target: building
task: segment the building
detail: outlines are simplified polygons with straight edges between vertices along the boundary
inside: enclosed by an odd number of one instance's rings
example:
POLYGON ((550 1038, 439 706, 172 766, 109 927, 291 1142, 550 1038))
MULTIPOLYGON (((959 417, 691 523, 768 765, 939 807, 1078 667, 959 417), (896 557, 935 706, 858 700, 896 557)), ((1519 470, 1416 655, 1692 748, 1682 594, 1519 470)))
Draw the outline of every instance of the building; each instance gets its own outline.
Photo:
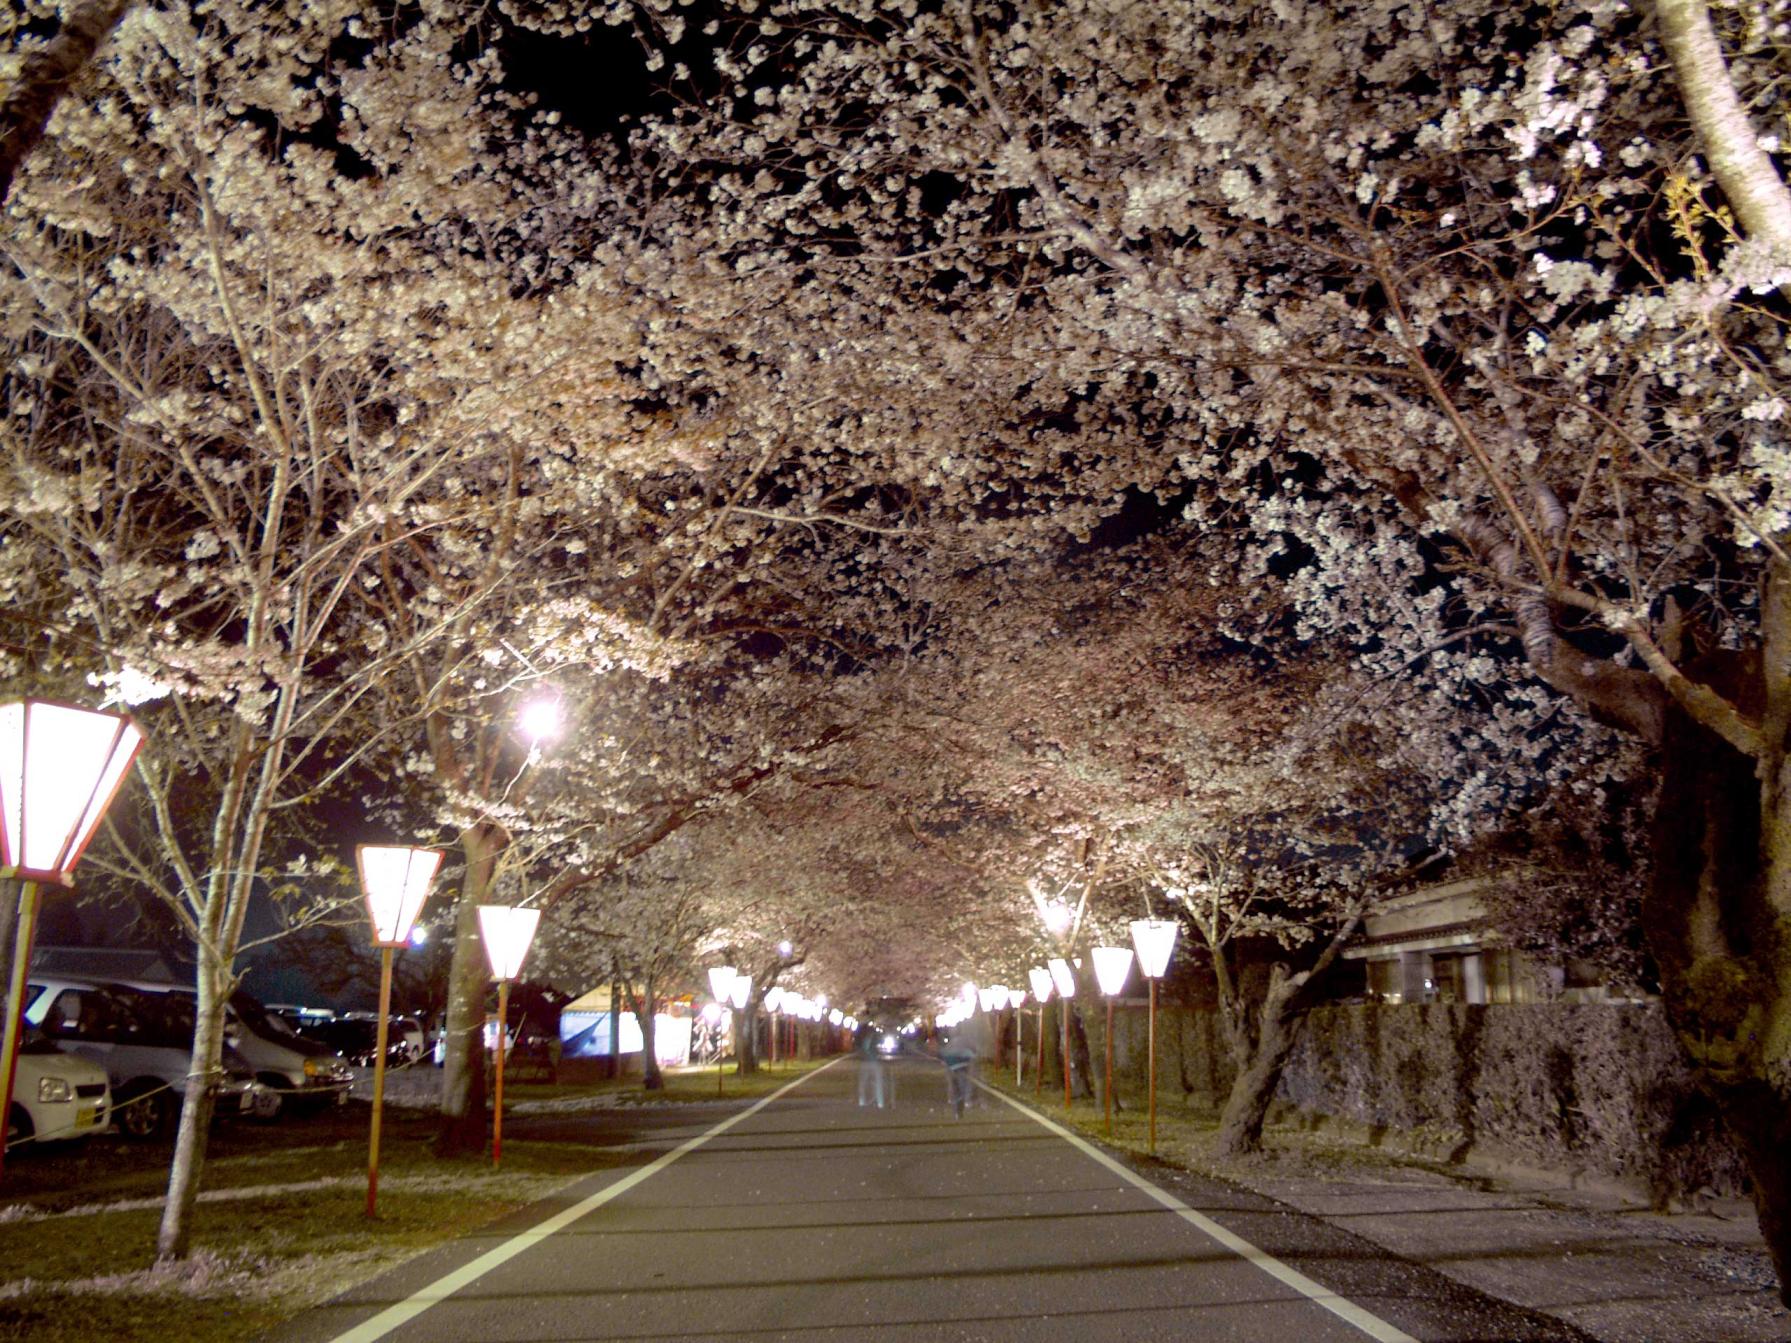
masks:
POLYGON ((1484 897, 1500 877, 1473 877, 1433 886, 1385 901, 1365 921, 1357 940, 1343 952, 1346 958, 1365 962, 1367 992, 1372 999, 1388 1003, 1516 1003, 1546 1001, 1606 1001, 1612 997, 1595 970, 1575 963, 1565 967, 1541 965, 1522 952, 1502 945, 1484 897))

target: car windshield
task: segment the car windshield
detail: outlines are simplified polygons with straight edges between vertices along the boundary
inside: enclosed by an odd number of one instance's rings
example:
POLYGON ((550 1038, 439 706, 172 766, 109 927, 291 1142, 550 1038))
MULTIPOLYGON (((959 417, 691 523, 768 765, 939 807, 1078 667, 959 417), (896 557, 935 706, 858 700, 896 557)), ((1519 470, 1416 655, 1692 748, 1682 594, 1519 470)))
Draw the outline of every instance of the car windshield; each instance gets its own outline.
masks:
POLYGON ((263 1036, 297 1038, 298 1034, 284 1017, 267 1011, 262 1004, 246 993, 239 990, 231 997, 231 1005, 238 1017, 251 1032, 263 1036))

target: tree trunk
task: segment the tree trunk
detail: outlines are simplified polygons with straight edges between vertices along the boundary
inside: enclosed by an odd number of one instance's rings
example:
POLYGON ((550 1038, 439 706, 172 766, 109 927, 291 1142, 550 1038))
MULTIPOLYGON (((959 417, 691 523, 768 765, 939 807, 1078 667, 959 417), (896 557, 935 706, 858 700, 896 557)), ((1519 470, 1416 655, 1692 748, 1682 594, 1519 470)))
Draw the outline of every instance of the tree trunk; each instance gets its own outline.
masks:
POLYGON ((637 1000, 630 989, 630 1000, 640 1028, 643 1042, 643 1091, 664 1090, 664 1078, 657 1059, 656 1042, 656 989, 655 978, 650 970, 644 975, 644 994, 637 1000))
MULTIPOLYGON (((1791 919, 1774 893, 1791 871, 1791 796, 1784 787, 1784 724, 1774 724, 1764 760, 1750 759, 1676 711, 1668 713, 1661 792, 1655 815, 1653 880, 1643 907, 1643 925, 1660 975, 1664 1007, 1707 1095, 1715 1102, 1748 1165, 1760 1227, 1779 1277, 1781 1300, 1791 1300, 1791 1034, 1791 919)), ((1749 713, 1760 713, 1763 700, 1783 698, 1783 684, 1763 696, 1762 658, 1726 653, 1695 673, 1749 713)), ((1773 662, 1785 585, 1776 583, 1766 606, 1767 666, 1773 662)))
POLYGON ((1267 995, 1263 1001, 1248 1052, 1235 1077, 1222 1112, 1215 1151, 1222 1157, 1235 1157, 1260 1151, 1263 1126, 1286 1062, 1292 1050, 1305 1015, 1298 1002, 1305 978, 1290 979, 1278 965, 1267 995))
POLYGON ((1089 1046, 1082 1013, 1070 1004, 1070 1029, 1072 1073, 1072 1095, 1077 1098, 1094 1099, 1096 1094, 1093 1084, 1093 1070, 1089 1046))
POLYGON ((157 1252, 159 1259, 182 1259, 189 1254, 192 1220, 205 1163, 206 1144, 221 1075, 225 1027, 225 985, 230 971, 218 963, 215 940, 207 938, 199 941, 200 960, 196 985, 194 1045, 170 1170, 170 1180, 158 1231, 157 1252))
POLYGON ((486 1143, 485 1003, 489 984, 489 969, 479 933, 477 906, 487 901, 501 840, 483 827, 476 827, 461 836, 466 868, 456 906, 455 943, 450 964, 439 1127, 433 1148, 438 1156, 451 1156, 482 1152, 486 1143))
POLYGON ((742 1076, 755 1074, 758 1070, 758 1056, 756 1035, 758 1015, 758 1003, 750 997, 746 1006, 737 1013, 736 1030, 737 1074, 742 1076))
POLYGON ((87 0, 70 8, 60 30, 48 43, 27 52, 4 103, 0 103, 0 204, 7 199, 16 170, 41 138, 58 103, 129 8, 130 0, 87 0))

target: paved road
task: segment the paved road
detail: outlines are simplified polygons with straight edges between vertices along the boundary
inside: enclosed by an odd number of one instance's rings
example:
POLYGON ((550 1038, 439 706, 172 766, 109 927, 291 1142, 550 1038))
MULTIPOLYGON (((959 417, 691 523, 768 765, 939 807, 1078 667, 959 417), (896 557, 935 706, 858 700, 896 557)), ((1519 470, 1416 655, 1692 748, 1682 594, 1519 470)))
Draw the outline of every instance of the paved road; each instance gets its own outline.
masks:
POLYGON ((938 1066, 918 1059, 896 1064, 896 1105, 882 1110, 854 1104, 855 1061, 847 1059, 752 1110, 657 1117, 638 1137, 663 1154, 631 1172, 605 1171, 513 1221, 436 1251, 304 1317, 276 1336, 280 1343, 493 1340, 890 1340, 1242 1340, 1288 1343, 1579 1339, 1568 1326, 1503 1305, 1383 1252, 1340 1230, 1238 1189, 1154 1167, 1146 1178, 992 1094, 958 1120, 945 1105, 938 1066))

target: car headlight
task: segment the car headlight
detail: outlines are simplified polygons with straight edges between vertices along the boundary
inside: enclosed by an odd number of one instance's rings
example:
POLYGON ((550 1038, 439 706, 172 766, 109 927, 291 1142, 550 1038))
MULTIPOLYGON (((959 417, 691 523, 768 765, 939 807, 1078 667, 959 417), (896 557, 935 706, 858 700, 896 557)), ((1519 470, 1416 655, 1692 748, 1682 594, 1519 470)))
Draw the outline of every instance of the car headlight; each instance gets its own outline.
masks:
POLYGON ((303 1070, 306 1077, 313 1080, 340 1081, 352 1075, 339 1058, 331 1057, 327 1058, 315 1057, 304 1060, 303 1070))
POLYGON ((67 1080, 57 1077, 44 1077, 40 1079, 38 1090, 38 1098, 40 1102, 66 1102, 73 1099, 73 1088, 67 1080))

